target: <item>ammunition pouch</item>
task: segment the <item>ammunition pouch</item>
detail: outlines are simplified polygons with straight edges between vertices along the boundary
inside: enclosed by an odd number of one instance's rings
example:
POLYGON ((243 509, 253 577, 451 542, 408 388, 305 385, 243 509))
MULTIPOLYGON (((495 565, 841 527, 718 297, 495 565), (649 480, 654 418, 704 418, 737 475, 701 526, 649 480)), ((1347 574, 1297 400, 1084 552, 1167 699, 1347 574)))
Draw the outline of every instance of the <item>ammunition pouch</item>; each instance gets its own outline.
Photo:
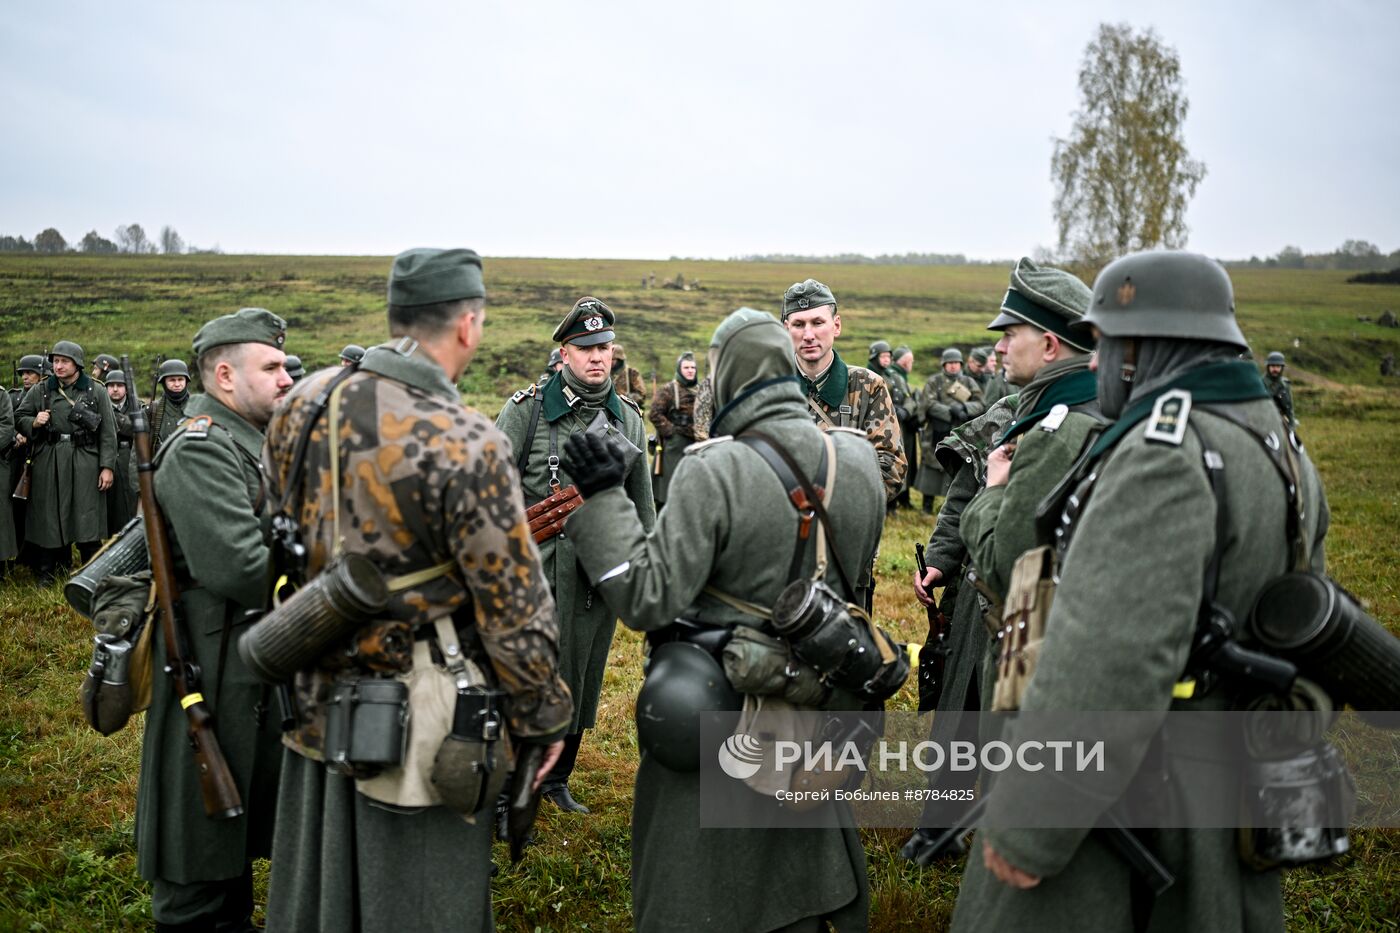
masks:
POLYGON ((775 697, 800 706, 819 707, 825 703, 831 692, 816 669, 797 658, 788 643, 751 626, 737 625, 722 651, 721 662, 726 676, 734 689, 745 695, 775 697))
POLYGON ((772 621, 777 634, 787 640, 796 656, 822 673, 823 680, 833 686, 850 690, 869 701, 884 701, 897 691, 909 674, 909 658, 887 634, 875 626, 863 609, 842 599, 824 582, 800 578, 788 585, 780 595, 772 610, 772 621))
POLYGON ((145 571, 130 577, 108 576, 99 583, 93 601, 93 620, 98 632, 95 636, 92 660, 80 689, 80 699, 85 719, 93 729, 105 736, 120 730, 134 713, 147 709, 151 704, 153 670, 152 611, 154 607, 154 592, 150 571, 145 571))
POLYGON ((583 500, 577 486, 572 484, 555 491, 549 496, 526 509, 527 523, 534 541, 538 544, 550 539, 561 533, 565 520, 570 513, 582 505, 583 500))
POLYGON ((1053 600, 1055 559, 1053 547, 1044 546, 1025 552, 1014 565, 1007 595, 1003 605, 1001 626, 994 634, 997 641, 997 674, 992 703, 993 711, 1012 711, 1018 709, 1035 670, 1053 600))

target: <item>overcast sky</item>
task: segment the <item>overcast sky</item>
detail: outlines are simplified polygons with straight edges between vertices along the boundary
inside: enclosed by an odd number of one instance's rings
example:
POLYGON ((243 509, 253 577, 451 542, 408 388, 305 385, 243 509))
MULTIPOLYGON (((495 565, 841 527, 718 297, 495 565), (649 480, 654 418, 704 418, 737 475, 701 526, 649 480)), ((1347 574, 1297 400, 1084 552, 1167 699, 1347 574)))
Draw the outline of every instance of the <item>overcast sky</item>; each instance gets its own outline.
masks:
POLYGON ((238 252, 390 254, 415 245, 466 245, 495 256, 728 257, 749 253, 960 252, 979 258, 1013 257, 1054 242, 1049 171, 1052 137, 1067 135, 1077 100, 1076 72, 1085 46, 1102 20, 1152 28, 1179 52, 1191 106, 1184 136, 1209 171, 1188 211, 1191 247, 1227 259, 1269 254, 1290 243, 1323 252, 1352 237, 1400 248, 1399 3, 1389 0, 1122 3, 1099 0, 1012 3, 690 2, 286 2, 68 3, 8 3, 0 29, 0 232, 29 236, 53 224, 71 241, 135 221, 152 234, 168 223, 194 244, 238 252))

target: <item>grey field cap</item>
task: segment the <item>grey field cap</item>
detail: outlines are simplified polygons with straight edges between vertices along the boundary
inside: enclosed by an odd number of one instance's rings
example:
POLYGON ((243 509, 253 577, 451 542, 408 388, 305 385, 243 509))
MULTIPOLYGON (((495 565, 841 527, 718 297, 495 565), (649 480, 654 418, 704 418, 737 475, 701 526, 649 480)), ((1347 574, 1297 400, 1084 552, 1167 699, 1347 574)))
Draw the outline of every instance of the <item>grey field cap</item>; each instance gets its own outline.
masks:
POLYGON ((1236 320, 1232 286, 1228 275, 1218 263, 1204 255, 1182 251, 1143 251, 1122 257, 1105 267, 1096 280, 1090 310, 1078 323, 1077 327, 1097 326, 1102 334, 1112 337, 1146 337, 1207 340, 1247 349, 1247 343, 1236 320))
POLYGON ((1002 330, 1017 324, 1029 324, 1056 335, 1075 348, 1086 352, 1094 348, 1087 332, 1074 330, 1074 326, 1087 311, 1091 300, 1091 290, 1076 276, 1066 270, 1041 266, 1023 256, 1012 270, 1007 291, 1003 298, 999 314, 988 326, 987 330, 1002 330))
POLYGON ((792 284, 784 293, 782 317, 783 322, 793 312, 809 310, 825 306, 837 307, 837 302, 831 289, 815 279, 809 278, 801 282, 792 284))

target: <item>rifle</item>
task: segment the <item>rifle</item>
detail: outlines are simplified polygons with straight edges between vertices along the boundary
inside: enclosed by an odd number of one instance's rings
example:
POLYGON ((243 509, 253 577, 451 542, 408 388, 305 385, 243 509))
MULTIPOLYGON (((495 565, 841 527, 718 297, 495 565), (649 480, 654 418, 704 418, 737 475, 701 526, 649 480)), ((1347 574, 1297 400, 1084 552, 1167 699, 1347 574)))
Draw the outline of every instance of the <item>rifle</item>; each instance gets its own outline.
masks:
MULTIPOLYGON (((1154 896, 1160 896, 1175 883, 1175 877, 1146 846, 1138 835, 1124 824, 1115 812, 1109 810, 1093 830, 1126 863, 1132 872, 1148 886, 1154 896)), ((963 840, 985 814, 987 798, 983 797, 959 818, 956 825, 942 834, 924 849, 930 860, 947 851, 959 854, 966 853, 969 848, 963 840)))
MULTIPOLYGON (((919 677, 920 708, 935 708, 941 696, 945 681, 947 661, 951 648, 949 642, 950 624, 938 604, 931 604, 926 609, 929 631, 928 642, 920 652, 919 677), (927 662, 925 662, 925 652, 929 652, 927 662)), ((924 580, 927 570, 923 544, 915 544, 916 560, 920 581, 924 580)))
MULTIPOLYGON (((178 591, 173 560, 162 512, 155 496, 150 431, 144 411, 137 406, 133 414, 133 433, 148 554, 155 587, 166 656, 165 672, 171 679, 178 699, 188 721, 188 733, 200 781, 205 814, 212 819, 231 819, 244 813, 239 791, 217 740, 212 713, 200 692, 200 668, 188 655, 185 649, 183 624, 177 615, 178 591)), ((129 358, 123 356, 122 364, 129 397, 134 392, 134 381, 129 358)))

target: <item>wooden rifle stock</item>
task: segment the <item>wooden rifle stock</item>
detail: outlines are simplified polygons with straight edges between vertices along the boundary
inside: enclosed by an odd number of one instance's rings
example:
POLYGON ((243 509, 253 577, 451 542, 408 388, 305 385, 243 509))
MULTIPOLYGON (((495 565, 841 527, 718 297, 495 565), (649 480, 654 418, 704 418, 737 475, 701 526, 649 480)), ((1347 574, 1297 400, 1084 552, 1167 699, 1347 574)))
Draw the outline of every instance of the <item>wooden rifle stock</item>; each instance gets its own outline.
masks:
MULTIPOLYGON (((142 509, 150 564, 155 586, 166 656, 165 672, 171 677, 177 698, 185 712, 206 815, 214 819, 235 818, 243 813, 241 796, 215 735, 213 715, 200 692, 199 667, 185 656, 183 633, 177 612, 178 592, 173 559, 162 514, 155 495, 150 428, 143 410, 136 405, 133 415, 133 432, 142 509)), ((135 393, 129 358, 124 356, 122 363, 129 398, 135 393)))

